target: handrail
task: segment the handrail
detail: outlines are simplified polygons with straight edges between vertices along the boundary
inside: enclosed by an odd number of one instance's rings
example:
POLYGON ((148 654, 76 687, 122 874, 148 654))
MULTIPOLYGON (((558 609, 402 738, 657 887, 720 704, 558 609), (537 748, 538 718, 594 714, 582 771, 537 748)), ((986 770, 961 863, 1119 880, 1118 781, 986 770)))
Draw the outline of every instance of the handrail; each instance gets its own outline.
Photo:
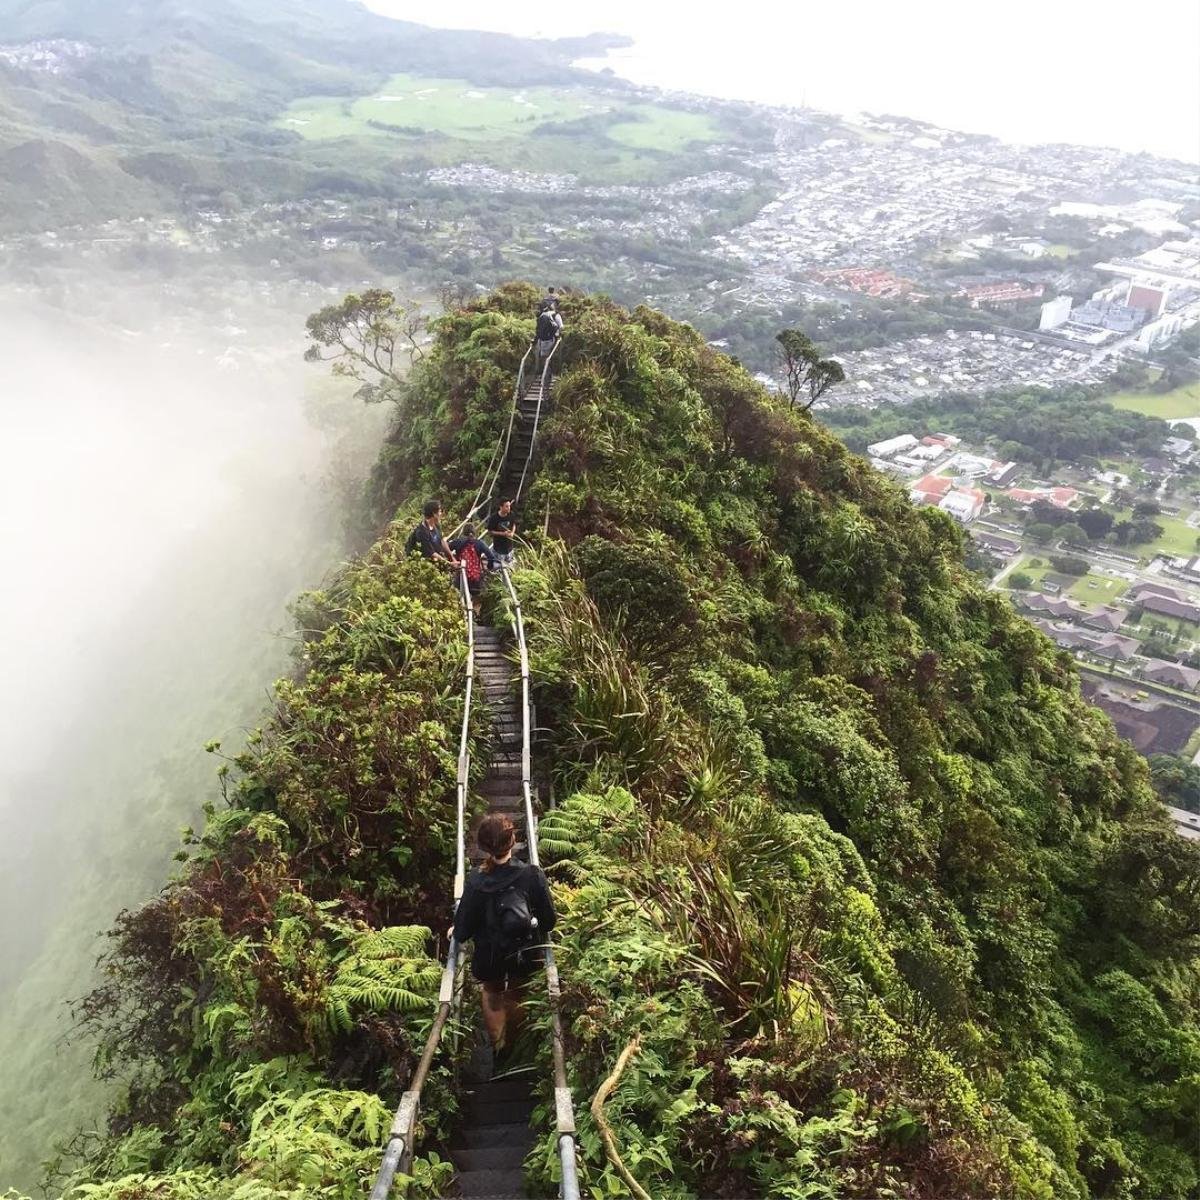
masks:
MULTIPOLYGON (((438 1009, 416 1070, 396 1110, 380 1168, 370 1195, 370 1200, 387 1200, 397 1171, 406 1172, 411 1165, 414 1149, 414 1130, 419 1109, 420 1094, 438 1048, 454 1002, 461 947, 451 933, 438 996, 438 1009)), ((459 904, 465 883, 465 826, 467 783, 470 769, 469 726, 473 693, 475 661, 474 614, 464 572, 459 572, 459 588, 467 629, 467 661, 463 711, 456 776, 457 824, 457 855, 454 888, 454 908, 459 904)))
MULTIPOLYGON (((561 991, 552 945, 547 941, 544 950, 547 987, 550 1004, 557 1146, 561 1170, 560 1200, 580 1200, 576 1158, 576 1130, 572 1097, 566 1074, 560 1007, 561 991)), ((512 608, 512 624, 519 654, 522 697, 522 736, 521 781, 526 820, 526 839, 529 861, 533 866, 540 866, 536 818, 533 805, 531 770, 531 674, 521 606, 507 567, 501 571, 512 608)))
POLYGON ((498 438, 493 454, 472 502, 463 519, 447 536, 452 537, 458 534, 467 523, 490 506, 503 466, 507 459, 513 429, 524 389, 524 379, 527 361, 534 348, 534 342, 531 342, 520 362, 506 429, 502 437, 498 438), (483 494, 486 485, 487 495, 483 494))
MULTIPOLYGON (((561 343, 561 333, 556 337, 550 352, 547 356, 542 371, 537 406, 526 460, 523 465, 520 479, 513 498, 515 502, 519 500, 524 487, 527 472, 532 461, 543 403, 546 397, 551 377, 551 362, 561 343)), ((507 448, 504 456, 507 458, 507 448)))
MULTIPOLYGON (((455 1001, 461 948, 451 933, 439 991, 438 1010, 410 1085, 402 1094, 369 1200, 387 1200, 397 1172, 411 1168, 420 1096, 455 1001)), ((580 1200, 573 1103, 566 1075, 560 1007, 561 991, 552 945, 545 945, 545 971, 550 1002, 557 1142, 561 1168, 560 1200, 580 1200)), ((474 613, 464 571, 459 572, 458 585, 467 628, 467 657, 463 712, 456 773, 457 843, 453 897, 456 910, 465 889, 467 792, 470 769, 469 725, 475 678, 475 636, 474 613)), ((519 650, 522 697, 522 737, 521 780, 530 864, 540 866, 531 776, 531 685, 528 652, 520 604, 506 567, 501 572, 513 609, 513 628, 519 650)), ((454 536, 482 507, 489 506, 510 451, 512 434, 523 394, 526 364, 535 347, 532 341, 520 362, 508 424, 496 447, 467 515, 449 536, 454 536)), ((548 391, 551 363, 562 339, 557 337, 542 367, 540 390, 529 448, 514 499, 520 498, 532 459, 544 399, 548 391)))

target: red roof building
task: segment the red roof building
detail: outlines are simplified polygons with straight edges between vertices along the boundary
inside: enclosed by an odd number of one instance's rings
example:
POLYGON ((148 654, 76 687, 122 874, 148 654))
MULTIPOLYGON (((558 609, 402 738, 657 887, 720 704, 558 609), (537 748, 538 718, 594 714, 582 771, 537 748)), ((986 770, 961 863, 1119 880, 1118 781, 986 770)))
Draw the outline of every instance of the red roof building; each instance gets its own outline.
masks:
POLYGON ((953 489, 953 481, 950 477, 931 474, 927 474, 913 484, 910 490, 910 496, 916 503, 936 505, 953 489))

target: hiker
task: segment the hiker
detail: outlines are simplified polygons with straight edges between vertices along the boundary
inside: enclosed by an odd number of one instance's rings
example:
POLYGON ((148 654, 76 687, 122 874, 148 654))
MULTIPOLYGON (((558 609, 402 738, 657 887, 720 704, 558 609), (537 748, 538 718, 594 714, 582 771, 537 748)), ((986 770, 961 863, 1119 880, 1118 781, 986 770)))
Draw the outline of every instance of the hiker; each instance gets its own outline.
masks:
POLYGON ((499 564, 491 549, 477 537, 476 530, 473 524, 468 523, 464 526, 462 535, 449 543, 449 547, 465 574, 473 610, 477 617, 480 613, 480 600, 485 574, 484 563, 491 569, 499 569, 499 564))
POLYGON ((537 309, 537 314, 539 315, 548 310, 557 310, 558 304, 558 298, 554 287, 552 286, 547 288, 547 293, 538 304, 537 309))
POLYGON ((536 358, 535 369, 540 377, 543 365, 549 357, 563 328, 563 322, 556 305, 540 310, 537 318, 535 336, 536 358))
POLYGON ((512 821, 503 814, 491 813, 481 821, 476 839, 486 858, 482 865, 472 870, 456 912, 452 932, 460 944, 473 938, 472 973, 481 986, 481 1003, 485 1024, 495 1051, 510 1050, 522 1016, 523 984, 543 964, 543 947, 557 920, 546 879, 540 868, 512 859, 517 835, 512 821))
POLYGON ((452 551, 445 543, 439 526, 442 513, 440 502, 430 499, 423 507, 423 520, 414 528, 405 545, 406 557, 418 549, 423 558, 451 565, 457 565, 452 551))
POLYGON ((501 500, 496 509, 489 517, 486 524, 486 529, 492 540, 492 551, 501 567, 512 568, 514 560, 513 538, 517 531, 517 524, 512 514, 513 501, 506 498, 501 500))

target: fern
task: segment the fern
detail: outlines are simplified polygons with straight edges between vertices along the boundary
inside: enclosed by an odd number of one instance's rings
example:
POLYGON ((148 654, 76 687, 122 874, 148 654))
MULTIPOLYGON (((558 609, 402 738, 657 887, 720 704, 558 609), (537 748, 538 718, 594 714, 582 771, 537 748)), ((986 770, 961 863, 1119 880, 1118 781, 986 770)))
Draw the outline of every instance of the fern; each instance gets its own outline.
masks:
POLYGON ((441 976, 441 966, 425 954, 424 947, 430 936, 428 928, 417 926, 396 926, 354 934, 346 956, 338 963, 335 975, 327 990, 324 1014, 331 1032, 347 1031, 354 1025, 354 1011, 364 1009, 374 1012, 427 1012, 436 996, 441 976))

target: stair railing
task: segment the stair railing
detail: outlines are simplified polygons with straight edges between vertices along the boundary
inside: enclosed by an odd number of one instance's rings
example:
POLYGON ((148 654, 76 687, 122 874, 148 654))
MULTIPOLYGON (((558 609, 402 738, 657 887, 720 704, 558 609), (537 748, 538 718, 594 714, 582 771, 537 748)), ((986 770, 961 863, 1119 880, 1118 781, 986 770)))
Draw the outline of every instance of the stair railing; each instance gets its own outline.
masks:
MULTIPOLYGON (((560 1200, 580 1200, 576 1152, 576 1130, 573 1101, 566 1074, 563 1035, 560 1011, 561 992, 560 983, 552 946, 548 939, 544 949, 546 984, 550 1003, 556 1132, 556 1139, 561 1171, 560 1200)), ((521 605, 506 567, 501 572, 512 610, 512 625, 520 660, 522 728, 521 783, 525 811, 527 851, 530 864, 540 868, 536 815, 533 804, 531 740, 532 711, 530 666, 521 605)))
POLYGON ((473 500, 462 521, 446 537, 455 537, 465 525, 490 507, 508 455, 514 428, 525 386, 526 364, 535 348, 532 341, 520 360, 517 379, 514 389, 506 429, 497 441, 491 458, 473 500))
MULTIPOLYGON (((415 1131, 422 1089, 439 1046, 456 997, 461 948, 452 933, 449 943, 438 995, 438 1009, 417 1067, 397 1107, 380 1167, 369 1200, 387 1200, 397 1172, 409 1174, 414 1153, 415 1131)), ((453 903, 456 910, 465 886, 466 856, 465 849, 467 794, 470 765, 469 725, 475 679, 475 646, 474 613, 464 571, 459 571, 459 588, 467 632, 466 677, 456 776, 457 848, 453 903)))
POLYGON ((513 497, 514 503, 520 499, 534 452, 543 404, 547 398, 552 377, 552 361, 561 344, 561 333, 556 339, 544 363, 540 379, 540 385, 532 432, 525 462, 522 467, 521 476, 513 497))

